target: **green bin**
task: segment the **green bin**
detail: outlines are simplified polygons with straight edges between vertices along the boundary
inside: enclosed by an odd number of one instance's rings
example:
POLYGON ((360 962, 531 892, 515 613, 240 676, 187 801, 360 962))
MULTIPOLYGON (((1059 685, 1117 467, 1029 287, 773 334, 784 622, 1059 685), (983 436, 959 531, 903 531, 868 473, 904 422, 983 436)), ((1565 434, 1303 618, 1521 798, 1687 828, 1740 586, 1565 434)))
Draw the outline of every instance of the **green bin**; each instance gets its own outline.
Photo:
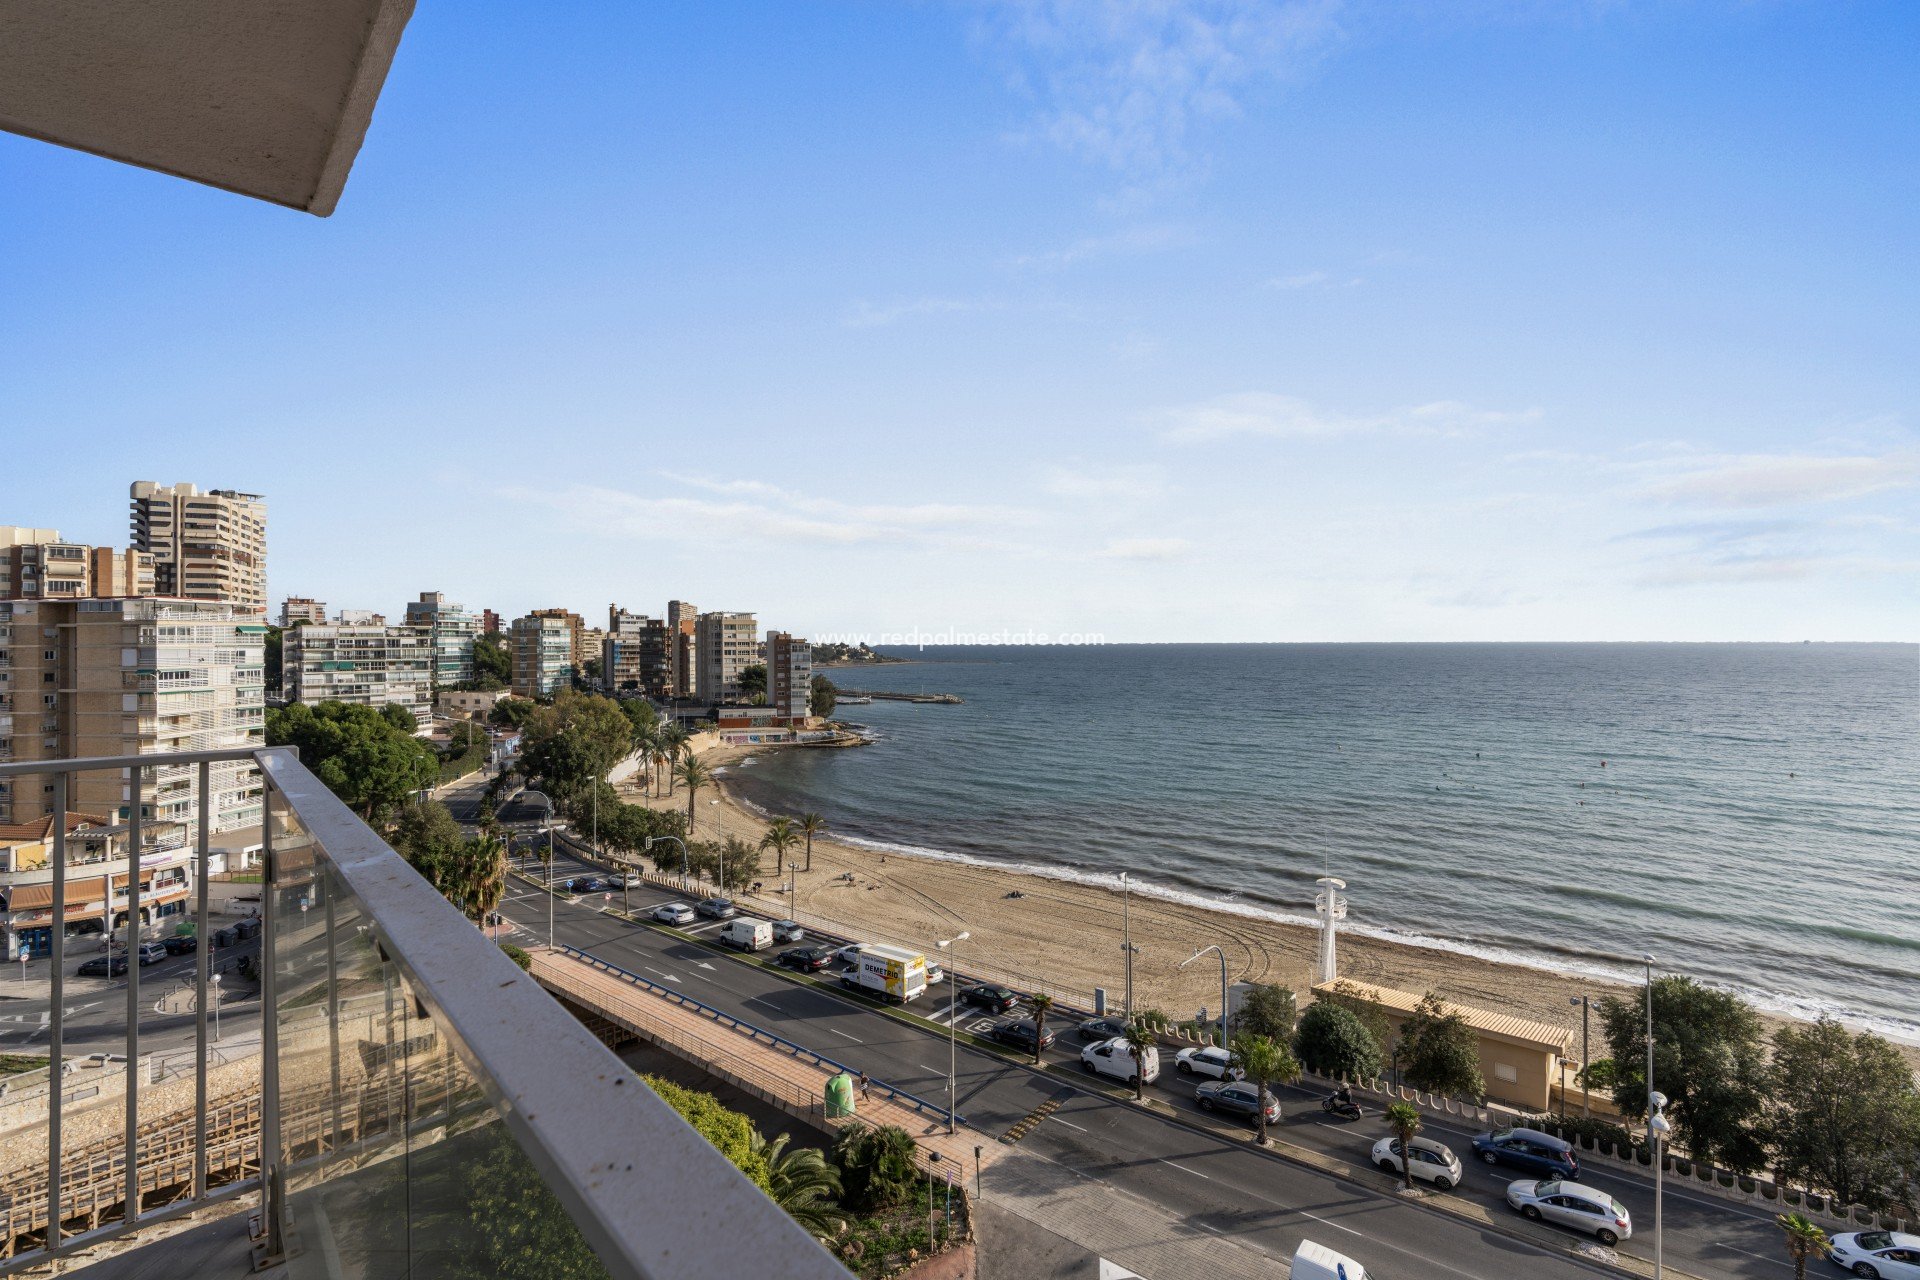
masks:
POLYGON ((825 1096, 825 1115, 829 1118, 849 1117, 855 1115, 854 1098, 854 1083, 851 1076, 843 1071, 829 1078, 826 1083, 825 1096))

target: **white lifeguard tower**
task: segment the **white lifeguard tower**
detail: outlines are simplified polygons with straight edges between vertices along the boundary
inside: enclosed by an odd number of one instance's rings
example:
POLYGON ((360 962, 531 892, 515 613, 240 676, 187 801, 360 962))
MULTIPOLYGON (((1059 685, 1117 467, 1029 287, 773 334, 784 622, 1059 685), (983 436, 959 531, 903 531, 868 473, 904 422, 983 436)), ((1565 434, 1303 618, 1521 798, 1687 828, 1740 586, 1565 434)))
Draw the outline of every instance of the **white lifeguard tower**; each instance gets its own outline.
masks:
POLYGON ((1315 984, 1336 982, 1338 977, 1336 942, 1338 922, 1347 917, 1347 903, 1343 892, 1347 887, 1344 880, 1326 875, 1315 882, 1322 887, 1315 897, 1315 914, 1319 919, 1321 932, 1315 984))

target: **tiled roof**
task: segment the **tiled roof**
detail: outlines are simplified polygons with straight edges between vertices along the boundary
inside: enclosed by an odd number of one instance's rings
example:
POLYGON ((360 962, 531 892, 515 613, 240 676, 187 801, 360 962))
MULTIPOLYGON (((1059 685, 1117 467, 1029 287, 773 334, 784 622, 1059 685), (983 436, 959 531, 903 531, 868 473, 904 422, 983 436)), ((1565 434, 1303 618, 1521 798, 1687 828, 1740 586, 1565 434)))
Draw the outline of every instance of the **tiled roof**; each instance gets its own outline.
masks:
MULTIPOLYGON (((1442 1001, 1444 1013, 1458 1015, 1477 1031, 1564 1055, 1568 1050, 1572 1035, 1570 1030, 1552 1024, 1508 1014, 1462 1006, 1442 1001)), ((1350 990, 1355 996, 1376 1002, 1391 1014, 1402 1017, 1412 1014, 1423 996, 1344 979, 1335 984, 1319 983, 1313 988, 1316 993, 1332 992, 1335 985, 1350 990)))
MULTIPOLYGON (((0 824, 0 843, 44 842, 52 837, 54 820, 52 814, 32 822, 13 824, 0 824)), ((111 827, 113 820, 103 815, 80 813, 69 811, 66 815, 66 829, 69 834, 83 826, 111 827)))

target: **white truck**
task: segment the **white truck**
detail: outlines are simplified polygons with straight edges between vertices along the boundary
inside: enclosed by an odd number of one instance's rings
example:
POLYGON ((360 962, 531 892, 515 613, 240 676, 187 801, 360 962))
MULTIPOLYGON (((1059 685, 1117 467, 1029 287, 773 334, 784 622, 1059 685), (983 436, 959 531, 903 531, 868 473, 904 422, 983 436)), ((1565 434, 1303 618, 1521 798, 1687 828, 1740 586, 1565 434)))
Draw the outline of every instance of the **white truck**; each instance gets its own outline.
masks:
POLYGON ((841 976, 841 983, 850 989, 866 991, 903 1004, 923 994, 927 985, 927 965, 923 954, 905 948, 878 944, 865 944, 841 976))
POLYGON ((772 925, 766 921, 746 918, 737 918, 725 922, 717 936, 719 941, 743 951, 758 951, 770 948, 774 942, 772 925))
POLYGON ((1142 1061, 1136 1066, 1134 1051, 1123 1037, 1115 1037, 1084 1047, 1081 1057, 1083 1068, 1090 1073, 1109 1076, 1132 1084, 1138 1075, 1146 1083, 1157 1081, 1160 1071, 1160 1062, 1157 1046, 1146 1046, 1142 1052, 1142 1061))
POLYGON ((1360 1263, 1344 1255, 1311 1241, 1301 1241, 1292 1260, 1290 1274, 1293 1280, 1368 1280, 1368 1272, 1360 1263))

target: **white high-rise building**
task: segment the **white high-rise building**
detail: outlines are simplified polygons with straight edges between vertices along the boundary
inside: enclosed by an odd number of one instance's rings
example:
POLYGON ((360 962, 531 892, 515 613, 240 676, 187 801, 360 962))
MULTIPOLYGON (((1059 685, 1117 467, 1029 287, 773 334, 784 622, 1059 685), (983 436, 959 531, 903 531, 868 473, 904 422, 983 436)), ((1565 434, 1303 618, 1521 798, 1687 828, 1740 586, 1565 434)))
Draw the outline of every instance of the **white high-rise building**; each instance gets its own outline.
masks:
POLYGON ((430 630, 405 626, 346 626, 336 624, 306 626, 286 631, 283 642, 282 683, 289 700, 311 704, 330 700, 379 708, 400 704, 412 715, 417 726, 424 727, 431 723, 433 650, 430 630))
POLYGON ((406 605, 406 624, 429 631, 433 653, 433 681, 435 689, 443 689, 474 680, 474 643, 479 633, 480 619, 459 604, 449 602, 442 592, 423 592, 417 600, 406 605))
POLYGON ((695 628, 697 684, 696 697, 719 704, 738 701, 740 696, 739 677, 743 669, 761 660, 756 616, 750 612, 712 612, 699 615, 695 628))
POLYGON ((164 486, 141 480, 130 487, 130 522, 133 548, 153 555, 156 595, 228 603, 243 611, 265 617, 267 610, 266 541, 267 506, 262 496, 230 490, 199 491, 192 483, 164 486))

